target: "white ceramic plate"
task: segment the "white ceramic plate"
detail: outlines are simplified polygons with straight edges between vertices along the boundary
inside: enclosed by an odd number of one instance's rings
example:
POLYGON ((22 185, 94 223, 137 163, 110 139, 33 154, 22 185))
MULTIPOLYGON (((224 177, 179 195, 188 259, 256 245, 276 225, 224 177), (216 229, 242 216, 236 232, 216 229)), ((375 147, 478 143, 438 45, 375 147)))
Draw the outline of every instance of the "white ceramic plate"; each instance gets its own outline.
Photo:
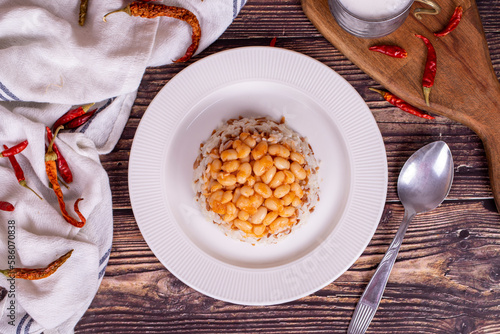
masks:
POLYGON ((132 146, 129 169, 129 184, 132 207, 139 227, 148 245, 165 267, 187 285, 209 296, 233 303, 251 305, 267 305, 291 301, 315 292, 333 281, 348 269, 362 253, 374 234, 384 207, 387 185, 387 166, 385 149, 380 132, 368 107, 354 89, 341 77, 327 66, 305 55, 283 49, 270 47, 247 47, 221 52, 198 61, 177 74, 158 94, 151 103, 141 121, 132 146), (192 189, 193 165, 200 146, 222 122, 239 116, 268 116, 278 121, 284 115, 288 125, 308 139, 320 164, 320 201, 307 223, 277 244, 254 246, 228 238, 212 223, 205 220, 193 199, 194 193, 192 189))

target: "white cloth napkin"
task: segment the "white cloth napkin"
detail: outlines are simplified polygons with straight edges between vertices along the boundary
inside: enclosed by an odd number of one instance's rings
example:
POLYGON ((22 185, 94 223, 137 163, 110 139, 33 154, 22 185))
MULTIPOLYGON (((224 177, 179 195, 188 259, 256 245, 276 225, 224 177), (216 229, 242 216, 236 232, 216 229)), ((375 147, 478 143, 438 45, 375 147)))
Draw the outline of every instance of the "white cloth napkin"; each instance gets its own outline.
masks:
MULTIPOLYGON (((129 2, 116 0, 102 1, 89 1, 87 20, 83 27, 78 25, 79 1, 0 0, 0 149, 4 144, 10 147, 26 139, 30 145, 16 157, 24 170, 28 185, 43 197, 43 202, 31 192, 18 184, 8 158, 0 158, 0 200, 12 203, 16 207, 14 212, 0 211, 0 269, 8 268, 9 250, 14 249, 16 267, 43 267, 73 248, 73 254, 53 276, 37 281, 17 280, 13 287, 4 275, 0 277, 0 333, 72 333, 76 324, 88 308, 101 282, 111 250, 113 220, 111 194, 108 177, 99 160, 99 154, 109 153, 115 146, 127 121, 146 67, 165 65, 182 56, 191 42, 191 27, 184 22, 170 18, 144 19, 117 12, 103 22, 102 18, 105 13, 124 7, 129 2), (45 126, 51 126, 60 116, 74 106, 95 102, 96 113, 86 125, 75 130, 61 132, 56 142, 72 169, 74 180, 69 189, 63 189, 68 211, 74 218, 73 203, 77 198, 84 197, 79 208, 88 221, 82 229, 74 228, 62 218, 56 198, 47 180, 44 163, 45 145, 45 126)), ((246 0, 168 0, 160 3, 186 8, 193 12, 200 20, 202 35, 197 54, 218 38, 237 15, 246 0)))

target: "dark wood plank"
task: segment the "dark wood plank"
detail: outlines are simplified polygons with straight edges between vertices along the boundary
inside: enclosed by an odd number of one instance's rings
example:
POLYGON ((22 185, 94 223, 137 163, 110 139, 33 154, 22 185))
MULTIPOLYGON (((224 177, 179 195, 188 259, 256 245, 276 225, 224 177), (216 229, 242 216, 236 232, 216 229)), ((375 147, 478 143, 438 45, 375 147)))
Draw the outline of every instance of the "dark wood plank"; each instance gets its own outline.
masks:
MULTIPOLYGON (((440 116, 431 122, 408 115, 389 105, 367 89, 377 84, 326 41, 312 25, 302 11, 299 0, 249 0, 236 20, 216 42, 189 63, 222 50, 249 45, 267 45, 273 37, 277 37, 277 46, 301 52, 322 62, 342 75, 363 97, 372 111, 383 136, 388 158, 389 176, 387 203, 381 221, 372 241, 354 265, 333 283, 309 296, 286 304, 264 307, 234 305, 210 298, 188 287, 165 269, 151 251, 140 232, 131 210, 127 181, 129 153, 134 135, 141 118, 153 98, 170 79, 189 64, 178 64, 147 69, 129 120, 117 147, 109 154, 100 158, 109 175, 113 195, 114 217, 114 241, 109 263, 101 286, 92 304, 75 329, 79 333, 345 333, 357 302, 392 239, 403 216, 403 209, 397 198, 396 183, 400 168, 412 153, 427 142, 443 139, 451 146, 455 163, 455 180, 449 197, 442 206, 431 212, 417 216, 410 226, 379 309, 367 333, 500 333, 500 247, 499 216, 492 198, 484 150, 480 139, 465 126, 440 116)), ((477 3, 484 26, 494 68, 500 78, 500 2, 485 0, 477 3)))

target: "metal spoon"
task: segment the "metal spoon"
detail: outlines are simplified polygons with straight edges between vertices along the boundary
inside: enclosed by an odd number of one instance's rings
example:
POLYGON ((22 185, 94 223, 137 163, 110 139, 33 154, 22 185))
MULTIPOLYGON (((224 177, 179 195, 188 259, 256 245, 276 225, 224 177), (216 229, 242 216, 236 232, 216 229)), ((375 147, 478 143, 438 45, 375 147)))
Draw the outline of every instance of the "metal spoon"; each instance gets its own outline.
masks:
POLYGON ((405 209, 404 217, 395 237, 360 299, 348 329, 348 334, 364 334, 375 314, 383 294, 388 278, 398 254, 403 238, 409 224, 416 214, 429 211, 439 206, 449 193, 453 179, 453 161, 450 149, 444 141, 436 141, 421 148, 410 157, 404 165, 399 175, 397 188, 399 197, 405 209))

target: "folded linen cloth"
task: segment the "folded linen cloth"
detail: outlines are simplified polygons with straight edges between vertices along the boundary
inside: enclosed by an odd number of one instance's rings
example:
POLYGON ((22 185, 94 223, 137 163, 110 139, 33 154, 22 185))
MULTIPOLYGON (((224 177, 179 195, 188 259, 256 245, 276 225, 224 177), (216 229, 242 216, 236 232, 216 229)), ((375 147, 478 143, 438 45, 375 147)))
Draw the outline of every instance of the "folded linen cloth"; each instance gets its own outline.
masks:
MULTIPOLYGON (((0 211, 0 269, 8 268, 9 254, 14 254, 15 267, 39 268, 45 266, 68 251, 74 249, 72 256, 50 277, 36 281, 16 279, 14 285, 0 274, 0 333, 72 333, 76 324, 89 306, 101 282, 111 249, 113 223, 111 193, 107 176, 99 161, 99 154, 109 153, 115 146, 127 121, 146 67, 165 65, 182 56, 191 42, 191 27, 184 22, 170 18, 143 19, 116 12, 103 23, 102 15, 125 6, 127 2, 112 0, 100 2, 90 1, 85 26, 78 26, 79 1, 0 0, 0 145, 12 146, 26 139, 30 145, 16 157, 24 171, 28 185, 43 197, 43 202, 30 191, 20 186, 8 159, 0 157, 0 200, 15 204, 14 212, 0 211), (88 223, 81 229, 72 226, 62 218, 57 200, 45 174, 44 158, 46 141, 45 126, 51 126, 60 116, 73 107, 93 102, 96 112, 87 124, 75 130, 61 132, 56 141, 74 174, 74 180, 69 189, 63 189, 68 211, 74 217, 73 204, 78 197, 84 198, 79 206, 88 223)), ((168 0, 161 3, 186 8, 193 12, 200 22, 202 35, 197 54, 215 41, 227 28, 244 4, 245 0, 168 0)))

